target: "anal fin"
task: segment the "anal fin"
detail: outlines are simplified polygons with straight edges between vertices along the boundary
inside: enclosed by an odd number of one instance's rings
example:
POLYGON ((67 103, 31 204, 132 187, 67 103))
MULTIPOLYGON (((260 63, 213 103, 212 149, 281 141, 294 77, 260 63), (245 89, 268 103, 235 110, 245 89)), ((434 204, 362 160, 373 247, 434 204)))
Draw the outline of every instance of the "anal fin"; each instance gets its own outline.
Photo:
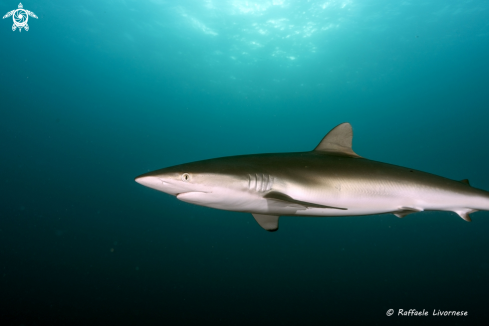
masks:
POLYGON ((477 211, 478 210, 471 209, 467 210, 467 209, 463 210, 459 210, 453 211, 457 214, 463 219, 468 222, 471 222, 472 220, 469 214, 477 211))
POLYGON ((270 232, 273 232, 278 230, 278 228, 279 216, 270 215, 256 214, 254 213, 252 214, 258 224, 264 229, 270 232))

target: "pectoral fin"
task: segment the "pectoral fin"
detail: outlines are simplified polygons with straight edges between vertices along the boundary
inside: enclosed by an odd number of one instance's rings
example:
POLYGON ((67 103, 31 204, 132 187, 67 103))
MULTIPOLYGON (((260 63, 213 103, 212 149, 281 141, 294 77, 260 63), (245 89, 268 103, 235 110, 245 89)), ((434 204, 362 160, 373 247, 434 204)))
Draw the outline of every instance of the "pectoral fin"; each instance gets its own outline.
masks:
POLYGON ((273 232, 278 230, 278 228, 279 216, 266 215, 260 214, 252 214, 255 219, 260 226, 264 229, 270 232, 273 232))
POLYGON ((343 210, 347 210, 347 208, 342 208, 329 206, 321 205, 303 201, 296 200, 285 194, 278 192, 270 192, 263 197, 267 199, 272 199, 292 204, 300 205, 306 208, 326 208, 343 210))

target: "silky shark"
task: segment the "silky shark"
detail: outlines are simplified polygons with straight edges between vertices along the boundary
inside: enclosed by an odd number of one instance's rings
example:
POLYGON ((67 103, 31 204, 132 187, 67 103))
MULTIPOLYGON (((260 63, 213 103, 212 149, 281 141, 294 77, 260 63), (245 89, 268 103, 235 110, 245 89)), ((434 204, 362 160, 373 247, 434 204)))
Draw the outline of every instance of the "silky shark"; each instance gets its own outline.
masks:
POLYGON ((352 149, 353 132, 350 123, 343 123, 331 130, 313 151, 303 152, 247 155, 218 158, 178 165, 143 174, 134 180, 143 185, 174 196, 181 201, 223 210, 251 213, 260 226, 269 232, 278 230, 279 216, 352 216, 391 213, 400 218, 413 213, 424 211, 453 211, 466 221, 471 221, 469 214, 481 210, 489 210, 489 192, 471 187, 468 180, 456 181, 435 175, 407 168, 366 159, 356 154, 352 149))

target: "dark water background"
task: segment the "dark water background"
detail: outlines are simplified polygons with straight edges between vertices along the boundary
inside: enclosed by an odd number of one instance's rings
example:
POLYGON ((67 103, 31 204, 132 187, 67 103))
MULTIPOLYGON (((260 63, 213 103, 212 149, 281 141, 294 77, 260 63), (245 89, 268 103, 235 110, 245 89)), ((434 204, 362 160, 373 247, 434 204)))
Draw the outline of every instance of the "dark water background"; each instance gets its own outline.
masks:
MULTIPOLYGON (((225 325, 346 324, 382 325, 425 321, 464 325, 481 323, 488 315, 489 265, 489 212, 477 212, 469 224, 453 213, 425 212, 399 219, 392 215, 338 218, 281 217, 280 231, 271 234, 261 229, 250 215, 194 206, 134 183, 135 175, 171 165, 215 157, 256 153, 312 150, 331 128, 345 120, 354 126, 354 151, 367 158, 422 170, 457 180, 468 178, 473 186, 488 190, 489 1, 430 1, 330 0, 320 1, 209 1, 39 1, 23 2, 24 8, 33 11, 40 19, 29 18, 30 31, 11 32, 12 17, 0 21, 0 320, 3 325, 82 325, 219 324, 225 325), (469 317, 386 317, 389 308, 468 311, 469 317)), ((0 0, 0 15, 17 8, 18 2, 0 0)))

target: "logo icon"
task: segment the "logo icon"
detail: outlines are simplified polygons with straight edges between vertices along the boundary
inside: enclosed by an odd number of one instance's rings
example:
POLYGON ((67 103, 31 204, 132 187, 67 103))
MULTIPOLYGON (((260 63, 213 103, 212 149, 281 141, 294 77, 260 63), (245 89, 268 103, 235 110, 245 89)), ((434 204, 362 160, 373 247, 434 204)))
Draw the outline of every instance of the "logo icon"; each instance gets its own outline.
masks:
POLYGON ((33 12, 23 9, 23 4, 19 2, 18 9, 10 11, 5 16, 4 14, 3 19, 13 16, 13 20, 12 31, 14 31, 18 28, 20 33, 22 29, 23 27, 27 32, 29 29, 29 27, 27 23, 28 21, 28 16, 30 16, 37 19, 38 18, 33 12))
POLYGON ((393 309, 389 309, 386 313, 387 316, 389 316, 393 315, 394 311, 393 309))

